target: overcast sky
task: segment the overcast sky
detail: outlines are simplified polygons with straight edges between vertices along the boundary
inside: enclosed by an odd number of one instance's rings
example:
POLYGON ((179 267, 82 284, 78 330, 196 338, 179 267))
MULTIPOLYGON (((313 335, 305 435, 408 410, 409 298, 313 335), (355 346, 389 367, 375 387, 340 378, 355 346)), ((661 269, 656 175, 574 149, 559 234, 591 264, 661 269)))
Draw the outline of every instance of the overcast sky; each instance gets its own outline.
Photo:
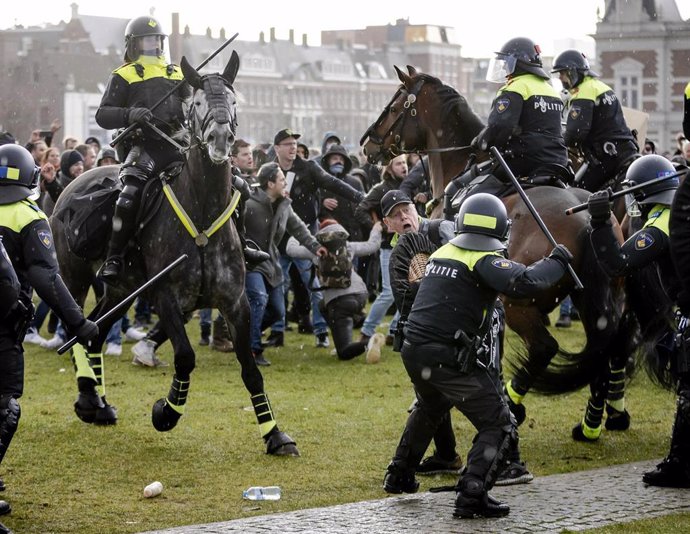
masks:
MULTIPOLYGON (((463 55, 467 57, 489 56, 511 37, 520 36, 530 37, 540 45, 545 55, 552 55, 571 45, 556 40, 567 38, 587 40, 587 35, 595 32, 598 6, 603 13, 604 0, 528 0, 339 0, 298 0, 291 2, 284 0, 246 0, 242 2, 210 0, 168 0, 157 2, 148 0, 81 1, 79 11, 83 14, 129 18, 148 14, 150 6, 156 6, 155 15, 168 32, 170 28, 170 13, 180 12, 181 26, 189 25, 192 33, 204 33, 209 26, 215 36, 223 26, 228 36, 238 31, 240 40, 257 40, 261 30, 268 34, 269 27, 276 27, 277 39, 288 39, 288 29, 294 29, 299 42, 303 33, 309 33, 309 43, 319 44, 319 30, 359 29, 369 25, 383 25, 394 22, 398 18, 409 18, 410 23, 454 26, 456 42, 463 47, 463 55)), ((50 0, 38 3, 21 0, 4 0, 2 8, 2 29, 15 24, 32 25, 70 20, 72 0, 50 0)), ((683 19, 690 19, 690 0, 676 0, 683 19)))

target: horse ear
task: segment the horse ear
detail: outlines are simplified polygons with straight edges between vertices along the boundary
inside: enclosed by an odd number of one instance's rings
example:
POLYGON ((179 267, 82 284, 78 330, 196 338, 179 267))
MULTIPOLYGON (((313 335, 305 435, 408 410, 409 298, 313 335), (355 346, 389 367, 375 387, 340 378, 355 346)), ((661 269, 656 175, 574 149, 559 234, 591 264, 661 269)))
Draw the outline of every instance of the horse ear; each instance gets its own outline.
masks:
POLYGON ((182 71, 185 79, 194 89, 199 89, 201 85, 201 77, 194 67, 190 65, 185 56, 183 56, 181 60, 180 65, 182 71))
POLYGON ((415 67, 411 65, 407 65, 408 72, 410 76, 414 76, 418 74, 418 72, 415 67))
POLYGON ((224 70, 222 77, 227 81, 229 85, 232 85, 235 79, 238 72, 239 68, 240 61, 237 52, 233 50, 231 57, 224 70))
POLYGON ((410 80, 409 76, 402 71, 396 66, 394 64, 394 68, 398 75, 398 77, 402 83, 406 85, 408 84, 410 80))

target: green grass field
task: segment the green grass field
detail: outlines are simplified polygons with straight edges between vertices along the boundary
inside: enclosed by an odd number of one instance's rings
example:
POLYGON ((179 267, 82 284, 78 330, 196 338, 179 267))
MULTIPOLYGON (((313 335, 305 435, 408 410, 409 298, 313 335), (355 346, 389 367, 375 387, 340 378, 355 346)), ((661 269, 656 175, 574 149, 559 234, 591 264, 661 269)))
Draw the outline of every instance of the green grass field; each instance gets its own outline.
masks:
MULTIPOLYGON (((121 358, 106 357, 107 397, 119 409, 119 424, 104 429, 79 422, 71 408, 77 394, 70 358, 30 346, 26 354, 26 380, 20 427, 0 471, 8 488, 2 497, 12 503, 14 511, 2 521, 18 533, 54 533, 135 532, 386 497, 380 482, 402 431, 413 392, 398 355, 386 348, 380 364, 367 366, 362 358, 340 363, 329 349, 314 349, 314 336, 289 333, 286 347, 265 352, 274 365, 261 371, 280 427, 296 440, 302 455, 299 459, 266 456, 248 395, 242 384, 234 354, 223 354, 199 347, 186 414, 172 432, 158 433, 150 424, 152 402, 168 393, 172 367, 152 369, 133 366, 128 344, 121 358), (281 501, 256 503, 242 500, 242 490, 253 485, 281 485, 283 492, 281 501), (164 483, 163 495, 154 499, 143 499, 143 488, 156 479, 164 483)), ((526 399, 528 419, 521 429, 521 448, 530 469, 537 476, 661 457, 667 453, 675 396, 654 386, 639 373, 628 389, 628 408, 632 415, 632 429, 622 433, 604 433, 597 444, 575 443, 569 432, 582 415, 588 394, 586 390, 554 398, 531 394, 526 399)), ((689 530, 689 516, 677 516, 633 524, 643 532, 689 530)), ((475 432, 459 413, 452 415, 461 453, 465 454, 475 432)), ((558 338, 572 348, 582 343, 581 325, 576 322, 574 329, 556 331, 558 338)), ((191 338, 197 347, 199 322, 195 319, 187 326, 191 338)), ((421 478, 421 491, 439 483, 439 478, 421 478)), ((172 361, 169 343, 158 350, 161 359, 172 361)), ((509 334, 507 345, 508 357, 518 342, 509 334)))

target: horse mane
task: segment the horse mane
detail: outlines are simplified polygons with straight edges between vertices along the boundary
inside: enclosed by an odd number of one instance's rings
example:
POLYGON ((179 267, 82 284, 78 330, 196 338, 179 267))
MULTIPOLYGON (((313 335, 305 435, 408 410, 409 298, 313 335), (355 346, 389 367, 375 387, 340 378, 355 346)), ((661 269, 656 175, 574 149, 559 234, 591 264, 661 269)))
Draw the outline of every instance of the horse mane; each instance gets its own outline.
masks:
POLYGON ((459 129, 477 132, 483 128, 484 124, 477 114, 472 110, 464 96, 459 93, 452 87, 443 83, 440 79, 425 73, 417 73, 418 76, 425 81, 433 85, 441 102, 441 110, 442 116, 447 117, 453 121, 454 129, 457 133, 461 133, 459 129))

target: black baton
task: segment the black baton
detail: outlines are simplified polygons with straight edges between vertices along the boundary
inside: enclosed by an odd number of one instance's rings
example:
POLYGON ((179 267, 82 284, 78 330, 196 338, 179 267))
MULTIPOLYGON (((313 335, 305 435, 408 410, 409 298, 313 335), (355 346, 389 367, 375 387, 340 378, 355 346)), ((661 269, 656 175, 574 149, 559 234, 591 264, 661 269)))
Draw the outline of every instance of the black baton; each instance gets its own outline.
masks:
MULTIPOLYGON (((129 306, 136 297, 156 283, 188 258, 188 254, 183 254, 137 289, 97 320, 95 321, 95 325, 99 325, 108 318, 115 314, 121 312, 123 308, 129 306)), ((77 343, 77 337, 75 336, 58 348, 57 353, 61 355, 63 354, 77 343)))
MULTIPOLYGON (((523 201, 526 205, 541 229, 553 247, 558 247, 557 243, 533 205, 518 181, 496 147, 492 146, 490 149, 491 154, 500 164, 510 179, 523 201)), ((568 262, 567 269, 578 289, 585 288, 572 267, 568 262)))

